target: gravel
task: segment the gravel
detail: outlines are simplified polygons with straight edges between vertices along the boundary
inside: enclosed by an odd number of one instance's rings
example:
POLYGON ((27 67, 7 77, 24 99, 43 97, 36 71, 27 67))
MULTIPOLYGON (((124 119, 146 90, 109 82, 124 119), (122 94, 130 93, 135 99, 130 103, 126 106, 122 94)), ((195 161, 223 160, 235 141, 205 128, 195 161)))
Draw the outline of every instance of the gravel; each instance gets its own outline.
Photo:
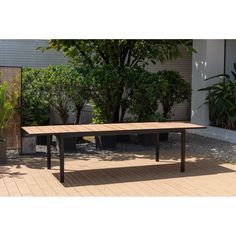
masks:
MULTIPOLYGON (((236 163, 236 144, 231 143, 209 138, 194 134, 186 133, 186 155, 191 156, 207 158, 212 158, 224 162, 236 163)), ((130 153, 130 157, 132 157, 132 154, 136 152, 146 153, 149 154, 154 151, 155 151, 155 147, 144 147, 140 145, 134 143, 124 144, 119 143, 115 150, 104 150, 98 151, 95 147, 94 139, 88 138, 90 139, 85 142, 77 145, 76 151, 72 153, 65 153, 72 158, 79 158, 88 159, 91 155, 96 156, 99 158, 107 158, 118 157, 122 158, 122 155, 118 155, 123 152, 130 153)), ((180 134, 176 133, 170 133, 168 142, 160 142, 160 155, 167 158, 171 157, 175 158, 179 158, 180 146, 180 134), (164 152, 161 150, 165 150, 164 152)), ((42 156, 46 156, 46 146, 37 146, 37 152, 33 157, 42 156)), ((18 152, 14 150, 7 150, 8 158, 18 158, 18 152)), ((52 154, 54 157, 57 156, 57 152, 56 148, 52 145, 52 154)))

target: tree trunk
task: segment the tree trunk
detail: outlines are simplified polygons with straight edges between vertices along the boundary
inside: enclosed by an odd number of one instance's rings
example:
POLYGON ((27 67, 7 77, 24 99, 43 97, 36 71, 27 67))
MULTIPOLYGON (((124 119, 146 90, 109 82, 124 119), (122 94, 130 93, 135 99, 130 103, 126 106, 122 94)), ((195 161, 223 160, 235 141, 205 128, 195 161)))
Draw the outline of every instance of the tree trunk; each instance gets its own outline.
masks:
POLYGON ((120 122, 122 123, 124 121, 124 117, 127 109, 128 109, 128 103, 127 99, 122 101, 124 102, 121 104, 121 113, 120 122))
POLYGON ((116 106, 114 113, 113 119, 113 123, 119 123, 120 119, 119 115, 120 109, 120 105, 116 106))
POLYGON ((119 123, 120 121, 120 110, 122 105, 122 101, 123 91, 124 90, 123 87, 119 90, 121 91, 119 95, 119 100, 117 101, 119 101, 116 106, 114 111, 113 118, 113 123, 119 123))
POLYGON ((122 106, 121 109, 121 114, 120 121, 122 124, 124 120, 124 116, 126 112, 127 108, 127 107, 122 106))
POLYGON ((120 120, 121 124, 123 122, 126 111, 127 110, 129 106, 128 102, 128 98, 130 94, 130 90, 126 84, 124 87, 124 91, 122 96, 121 109, 121 115, 120 120))
POLYGON ((64 126, 66 124, 68 119, 68 115, 64 114, 63 113, 62 121, 64 126))
POLYGON ((79 104, 74 105, 76 106, 76 117, 75 124, 79 124, 80 119, 81 115, 81 112, 83 108, 83 105, 79 104))
POLYGON ((171 107, 170 106, 166 104, 162 104, 163 106, 163 113, 162 114, 164 118, 170 118, 168 117, 169 115, 169 111, 170 113, 171 107))
MULTIPOLYGON (((77 104, 75 105, 76 109, 76 117, 75 124, 79 124, 80 119, 81 115, 81 112, 83 108, 84 104, 83 105, 79 104, 77 104)), ((83 137, 78 137, 77 139, 77 143, 82 142, 83 141, 83 137)))
POLYGON ((69 116, 67 111, 63 109, 59 109, 60 118, 61 118, 63 125, 65 125, 67 123, 69 116))

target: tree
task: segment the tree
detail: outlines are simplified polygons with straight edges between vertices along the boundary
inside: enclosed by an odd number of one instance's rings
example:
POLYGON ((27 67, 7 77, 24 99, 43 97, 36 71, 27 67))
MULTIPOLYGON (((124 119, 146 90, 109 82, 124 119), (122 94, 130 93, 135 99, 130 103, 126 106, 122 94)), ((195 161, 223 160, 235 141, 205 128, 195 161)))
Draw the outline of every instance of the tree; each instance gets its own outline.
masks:
POLYGON ((41 125, 45 124, 45 122, 49 120, 50 103, 46 92, 47 91, 46 82, 43 76, 45 72, 45 68, 32 68, 24 67, 22 70, 22 119, 23 125, 41 125))
POLYGON ((60 116, 62 123, 65 124, 67 123, 69 116, 69 107, 75 108, 77 113, 75 123, 79 123, 80 115, 81 111, 83 108, 85 101, 87 97, 87 93, 81 84, 83 82, 83 78, 81 74, 79 74, 76 68, 72 66, 68 65, 59 65, 55 66, 50 66, 45 69, 44 80, 47 84, 47 91, 48 101, 50 101, 50 106, 56 109, 60 116))
POLYGON ((158 112, 158 100, 160 96, 160 91, 161 89, 159 79, 153 73, 146 71, 142 68, 139 68, 132 71, 132 81, 130 81, 131 93, 130 92, 129 103, 129 113, 133 115, 133 119, 136 121, 150 121, 159 116, 160 116, 158 112))
POLYGON ((76 112, 75 124, 79 124, 80 119, 82 110, 83 109, 86 102, 87 101, 89 100, 90 96, 89 89, 87 86, 86 79, 83 75, 83 74, 79 72, 79 68, 76 68, 72 66, 67 66, 68 69, 70 74, 70 88, 69 92, 71 99, 71 101, 74 105, 76 112))
POLYGON ((184 47, 187 51, 191 53, 195 51, 192 47, 192 40, 50 40, 48 49, 52 48, 54 49, 63 51, 65 55, 71 58, 74 63, 81 63, 93 69, 100 65, 106 64, 111 65, 117 68, 119 72, 123 77, 123 83, 119 85, 119 93, 117 94, 118 104, 114 112, 114 118, 113 122, 122 122, 123 120, 124 114, 127 108, 127 100, 129 95, 128 81, 129 80, 128 76, 125 72, 125 68, 145 67, 150 62, 155 64, 158 61, 162 63, 170 59, 175 59, 181 56, 180 46, 184 47))
POLYGON ((93 109, 94 116, 93 121, 95 123, 110 123, 114 122, 114 116, 116 108, 119 104, 120 90, 120 84, 123 84, 122 80, 122 76, 118 72, 117 68, 111 65, 101 65, 90 71, 87 75, 87 82, 84 89, 88 90, 94 106, 93 109))

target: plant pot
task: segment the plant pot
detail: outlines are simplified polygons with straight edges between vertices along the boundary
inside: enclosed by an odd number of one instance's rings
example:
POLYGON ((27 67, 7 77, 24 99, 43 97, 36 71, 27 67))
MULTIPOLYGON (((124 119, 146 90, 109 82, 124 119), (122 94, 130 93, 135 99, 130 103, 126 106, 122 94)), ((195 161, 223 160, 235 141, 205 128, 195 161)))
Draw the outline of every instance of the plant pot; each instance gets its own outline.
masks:
POLYGON ((115 136, 95 136, 96 148, 97 149, 103 150, 104 149, 114 149, 116 146, 117 140, 117 136, 113 135, 115 136))
POLYGON ((4 141, 0 141, 0 164, 6 164, 7 162, 6 147, 6 142, 4 141))
POLYGON ((156 145, 156 141, 157 135, 155 134, 139 134, 138 137, 138 143, 144 146, 152 146, 156 145))
MULTIPOLYGON (((155 146, 156 144, 156 142, 157 134, 139 134, 138 137, 138 143, 143 145, 144 146, 155 146)), ((166 133, 160 133, 159 136, 159 140, 162 141, 167 141, 168 139, 168 135, 170 134, 166 133)))
MULTIPOLYGON (((64 137, 64 151, 71 152, 71 151, 75 151, 76 149, 76 145, 78 137, 64 137)), ((58 151, 59 149, 59 141, 57 136, 56 141, 56 147, 58 151)))
POLYGON ((22 138, 22 154, 31 154, 31 155, 36 153, 36 136, 25 136, 23 137, 22 138))
POLYGON ((117 142, 120 143, 129 143, 130 139, 130 135, 117 135, 117 142))
POLYGON ((47 145, 47 136, 37 136, 36 143, 38 145, 47 145))
POLYGON ((168 141, 169 133, 160 133, 159 138, 160 141, 168 141))

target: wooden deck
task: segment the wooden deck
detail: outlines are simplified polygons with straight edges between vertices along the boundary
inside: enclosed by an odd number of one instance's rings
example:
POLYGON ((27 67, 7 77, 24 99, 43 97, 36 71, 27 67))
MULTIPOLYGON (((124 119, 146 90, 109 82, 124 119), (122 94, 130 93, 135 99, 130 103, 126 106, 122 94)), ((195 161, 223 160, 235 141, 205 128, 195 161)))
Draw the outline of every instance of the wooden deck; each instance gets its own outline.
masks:
POLYGON ((46 166, 46 157, 23 158, 19 161, 15 160, 9 161, 8 166, 0 166, 0 196, 236 196, 236 166, 232 164, 223 164, 209 158, 203 158, 188 155, 186 160, 186 172, 182 173, 178 171, 179 169, 178 153, 172 154, 164 152, 161 156, 162 161, 158 163, 154 163, 153 151, 142 151, 133 153, 117 153, 107 156, 102 153, 95 154, 90 156, 83 156, 75 158, 66 156, 65 173, 65 183, 59 183, 59 159, 54 157, 52 160, 52 169, 48 170, 46 166))

